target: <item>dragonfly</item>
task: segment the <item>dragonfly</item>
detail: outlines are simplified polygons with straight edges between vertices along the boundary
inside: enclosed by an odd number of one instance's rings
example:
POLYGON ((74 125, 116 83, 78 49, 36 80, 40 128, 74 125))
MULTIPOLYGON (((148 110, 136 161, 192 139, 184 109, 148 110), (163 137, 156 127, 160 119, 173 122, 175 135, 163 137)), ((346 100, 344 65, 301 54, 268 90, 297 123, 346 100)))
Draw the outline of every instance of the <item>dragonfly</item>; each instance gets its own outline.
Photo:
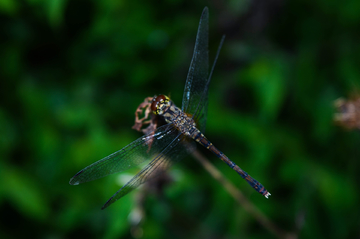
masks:
POLYGON ((271 195, 261 184, 238 166, 219 150, 204 136, 208 103, 208 91, 210 80, 224 40, 223 35, 215 57, 210 73, 209 72, 208 35, 208 22, 209 15, 207 6, 205 7, 201 16, 198 28, 194 50, 185 85, 183 96, 181 110, 172 102, 168 96, 162 95, 154 96, 151 102, 151 110, 153 114, 164 119, 165 124, 148 133, 116 152, 88 166, 81 170, 70 179, 70 185, 75 185, 94 180, 135 167, 143 163, 147 160, 152 159, 143 169, 121 188, 103 205, 102 209, 104 209, 142 184, 157 176, 159 171, 164 171, 196 149, 196 142, 203 146, 213 153, 224 162, 244 179, 258 192, 267 198, 271 195))

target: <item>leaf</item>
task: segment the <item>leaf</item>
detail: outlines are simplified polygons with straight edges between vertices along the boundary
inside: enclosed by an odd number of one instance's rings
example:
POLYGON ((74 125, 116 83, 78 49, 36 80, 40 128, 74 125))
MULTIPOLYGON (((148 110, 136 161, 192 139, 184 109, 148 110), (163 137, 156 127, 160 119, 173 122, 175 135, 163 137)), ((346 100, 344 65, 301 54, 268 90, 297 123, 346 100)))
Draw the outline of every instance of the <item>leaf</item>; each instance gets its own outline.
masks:
POLYGON ((46 200, 46 195, 41 189, 34 179, 34 178, 28 176, 14 168, 8 167, 10 166, 1 165, 1 169, 0 179, 3 183, 1 191, 5 194, 6 198, 22 213, 27 215, 32 218, 35 218, 40 220, 44 220, 48 218, 49 210, 48 204, 46 200))
POLYGON ((10 15, 15 15, 18 10, 18 3, 17 1, 9 0, 0 0, 0 11, 6 13, 10 15))
POLYGON ((259 102, 261 113, 265 119, 269 119, 273 120, 277 115, 282 104, 284 100, 286 89, 285 81, 286 79, 286 72, 287 64, 281 59, 277 58, 273 59, 269 58, 261 58, 254 63, 248 71, 248 75, 250 79, 255 86, 255 88, 259 102))
POLYGON ((46 1, 48 11, 48 15, 49 21, 51 26, 56 28, 57 27, 60 25, 63 19, 63 14, 67 1, 65 0, 52 0, 50 1, 46 1))

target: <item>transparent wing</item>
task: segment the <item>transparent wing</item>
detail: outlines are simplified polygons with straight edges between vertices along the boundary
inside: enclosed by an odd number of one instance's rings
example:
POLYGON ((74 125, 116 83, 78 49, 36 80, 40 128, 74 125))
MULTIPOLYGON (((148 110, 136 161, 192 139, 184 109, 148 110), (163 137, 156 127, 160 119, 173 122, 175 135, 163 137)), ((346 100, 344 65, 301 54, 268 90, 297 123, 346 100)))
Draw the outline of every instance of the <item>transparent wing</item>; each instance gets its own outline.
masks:
POLYGON ((160 152, 164 150, 176 137, 179 133, 177 129, 171 124, 167 124, 158 128, 154 133, 145 135, 134 141, 120 150, 88 166, 80 171, 70 179, 70 185, 76 185, 104 177, 108 175, 126 170, 142 163, 145 161, 154 157, 160 152))
POLYGON ((198 127, 204 134, 206 125, 206 120, 208 101, 208 89, 211 78, 219 55, 220 51, 225 39, 225 36, 223 35, 216 54, 210 73, 205 85, 204 86, 203 94, 198 104, 198 106, 194 113, 193 112, 193 117, 197 123, 198 127))
POLYGON ((198 114, 198 118, 203 122, 199 122, 199 128, 202 132, 205 128, 207 108, 207 86, 204 90, 204 88, 208 79, 209 64, 208 47, 208 9, 209 8, 205 7, 202 14, 199 24, 195 45, 193 55, 190 66, 185 86, 182 104, 182 110, 187 113, 194 115, 196 113, 197 109, 201 109, 201 113, 198 114), (203 104, 199 105, 200 101, 203 104))
POLYGON ((144 168, 126 184, 111 197, 104 205, 101 209, 104 209, 142 184, 149 180, 154 178, 161 173, 165 171, 176 162, 177 162, 185 156, 190 153, 196 148, 196 144, 192 141, 187 141, 187 138, 183 135, 179 134, 178 136, 174 138, 172 142, 159 154, 144 168))
POLYGON ((106 202, 102 208, 103 209, 107 208, 108 206, 127 194, 142 184, 154 178, 165 171, 175 163, 196 149, 196 144, 192 141, 187 141, 186 137, 182 135, 178 135, 172 142, 143 169, 118 191, 106 202))

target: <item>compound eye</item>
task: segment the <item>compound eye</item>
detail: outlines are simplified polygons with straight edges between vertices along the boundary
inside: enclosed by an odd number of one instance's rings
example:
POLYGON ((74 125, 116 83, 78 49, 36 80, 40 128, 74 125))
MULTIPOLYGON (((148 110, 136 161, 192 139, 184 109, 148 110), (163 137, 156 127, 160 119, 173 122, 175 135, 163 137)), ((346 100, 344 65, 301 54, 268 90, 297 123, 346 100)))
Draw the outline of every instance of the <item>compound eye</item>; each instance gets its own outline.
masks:
POLYGON ((166 101, 166 96, 162 95, 160 95, 158 96, 153 98, 151 106, 151 110, 152 110, 154 114, 157 114, 157 111, 160 106, 159 105, 159 104, 164 103, 165 99, 166 101))
POLYGON ((152 101, 151 108, 152 111, 155 112, 156 112, 157 108, 158 100, 157 102, 155 96, 152 101))

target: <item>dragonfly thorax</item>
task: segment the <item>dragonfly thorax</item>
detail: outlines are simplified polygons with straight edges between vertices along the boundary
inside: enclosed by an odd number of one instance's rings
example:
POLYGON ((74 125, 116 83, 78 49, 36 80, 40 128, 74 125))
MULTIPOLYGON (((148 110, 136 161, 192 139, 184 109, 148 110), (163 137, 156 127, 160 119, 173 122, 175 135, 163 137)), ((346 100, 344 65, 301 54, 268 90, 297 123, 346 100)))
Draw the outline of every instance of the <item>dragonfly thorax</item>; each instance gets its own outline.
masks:
POLYGON ((200 131, 196 128, 196 124, 193 118, 188 115, 175 105, 170 99, 170 98, 164 95, 160 95, 154 97, 152 101, 151 108, 152 112, 156 115, 162 116, 166 123, 172 123, 179 131, 188 136, 193 137, 200 131))
POLYGON ((153 113, 153 114, 158 115, 163 115, 171 105, 171 103, 170 98, 164 95, 160 95, 158 96, 154 96, 154 98, 152 100, 151 109, 153 113))

